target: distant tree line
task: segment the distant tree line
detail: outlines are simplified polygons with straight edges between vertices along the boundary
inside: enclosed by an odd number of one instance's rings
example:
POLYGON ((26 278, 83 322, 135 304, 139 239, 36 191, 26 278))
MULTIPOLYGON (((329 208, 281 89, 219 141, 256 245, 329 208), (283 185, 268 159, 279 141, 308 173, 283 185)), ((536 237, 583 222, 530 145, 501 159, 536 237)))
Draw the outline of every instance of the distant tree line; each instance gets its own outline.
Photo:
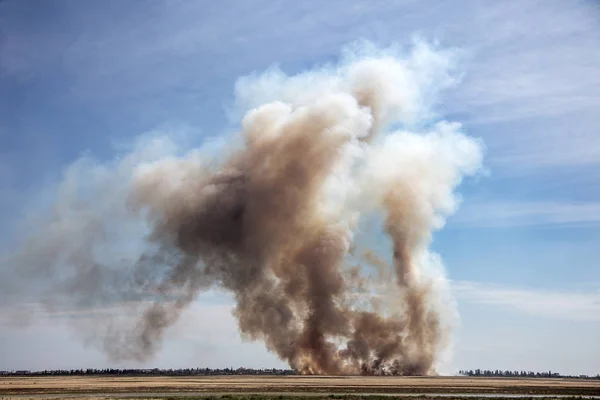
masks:
POLYGON ((562 375, 562 374, 550 371, 544 372, 523 371, 497 370, 486 370, 477 369, 473 370, 460 370, 459 374, 464 376, 477 377, 508 377, 531 378, 569 378, 592 379, 600 379, 600 373, 595 376, 581 375, 562 375))
POLYGON ((157 368, 149 369, 113 369, 115 368, 99 369, 90 368, 86 369, 76 369, 44 370, 36 371, 22 370, 0 371, 0 375, 23 376, 70 376, 93 375, 115 375, 138 376, 197 376, 220 375, 294 375, 297 371, 286 369, 263 369, 241 368, 234 369, 230 368, 219 369, 205 368, 167 369, 161 369, 157 368))
MULTIPOLYGON (((0 375, 9 376, 82 376, 105 375, 142 376, 202 376, 225 375, 296 375, 297 371, 290 369, 261 369, 245 368, 241 367, 236 369, 232 368, 217 369, 209 368, 162 369, 157 368, 149 369, 116 369, 112 368, 100 369, 89 368, 83 369, 41 370, 40 371, 20 370, 0 371, 0 375)), ((464 376, 475 377, 507 377, 530 378, 568 378, 591 379, 600 379, 600 373, 595 376, 581 375, 564 375, 550 371, 544 372, 522 371, 484 370, 477 369, 473 370, 460 370, 459 374, 464 376)))

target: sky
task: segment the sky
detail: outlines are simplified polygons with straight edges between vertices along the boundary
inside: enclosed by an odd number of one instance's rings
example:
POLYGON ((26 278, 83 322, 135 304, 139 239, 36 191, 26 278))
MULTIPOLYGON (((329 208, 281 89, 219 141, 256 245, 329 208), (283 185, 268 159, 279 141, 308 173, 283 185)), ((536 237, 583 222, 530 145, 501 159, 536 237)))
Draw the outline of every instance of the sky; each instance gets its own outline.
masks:
MULTIPOLYGON (((347 0, 283 2, 265 0, 233 1, 127 1, 57 0, 52 2, 7 0, 0 2, 0 240, 2 250, 14 245, 16 228, 31 206, 44 201, 45 191, 59 180, 65 168, 84 154, 103 161, 113 158, 115 149, 150 131, 187 136, 192 147, 226 135, 236 128, 231 109, 237 78, 259 72, 275 65, 290 75, 337 59, 344 45, 366 39, 381 46, 410 45, 417 36, 456 53, 459 84, 444 92, 435 111, 446 119, 461 122, 465 131, 484 142, 486 173, 464 182, 460 189, 461 207, 434 236, 432 247, 443 259, 460 314, 460 325, 456 331, 451 370, 482 368, 487 369, 549 370, 575 374, 600 374, 600 174, 600 3, 595 1, 527 0, 497 2, 492 0, 434 1, 361 1, 347 0)), ((232 301, 225 293, 202 294, 168 336, 159 355, 144 367, 285 367, 259 343, 241 340, 231 311, 232 301)), ((0 323, 0 370, 113 366, 100 352, 75 338, 57 311, 23 324, 0 323)))

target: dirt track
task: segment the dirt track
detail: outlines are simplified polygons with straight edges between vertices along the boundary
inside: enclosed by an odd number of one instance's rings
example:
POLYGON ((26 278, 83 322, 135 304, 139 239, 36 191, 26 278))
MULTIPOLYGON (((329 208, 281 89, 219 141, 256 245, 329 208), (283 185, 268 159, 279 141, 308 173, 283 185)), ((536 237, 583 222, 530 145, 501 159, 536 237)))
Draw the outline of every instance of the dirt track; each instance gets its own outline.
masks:
POLYGON ((600 396, 600 381, 595 380, 481 378, 451 377, 318 377, 296 376, 279 377, 269 376, 220 376, 198 377, 99 377, 0 377, 0 396, 17 395, 72 394, 103 395, 135 393, 169 394, 201 394, 234 393, 280 394, 285 393, 311 394, 458 394, 573 395, 600 396))

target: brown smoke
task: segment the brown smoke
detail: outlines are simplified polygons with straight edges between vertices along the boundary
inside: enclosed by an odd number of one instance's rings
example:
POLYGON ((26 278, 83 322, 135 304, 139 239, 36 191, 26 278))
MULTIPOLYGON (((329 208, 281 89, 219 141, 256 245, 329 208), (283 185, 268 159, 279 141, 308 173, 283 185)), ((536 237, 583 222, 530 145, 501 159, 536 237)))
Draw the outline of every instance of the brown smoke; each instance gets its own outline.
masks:
MULTIPOLYGON (((145 360, 157 351, 165 333, 200 292, 215 286, 233 293, 236 304, 234 313, 242 336, 260 341, 299 372, 310 374, 386 374, 421 375, 434 373, 437 356, 448 342, 449 327, 436 300, 442 277, 427 266, 428 248, 431 233, 456 206, 452 191, 463 175, 475 173, 482 157, 478 143, 457 131, 458 125, 439 124, 429 133, 390 132, 378 137, 388 124, 402 122, 406 114, 414 112, 419 70, 411 70, 404 62, 388 55, 353 61, 336 72, 322 72, 287 79, 275 88, 280 101, 270 101, 248 112, 242 123, 243 145, 212 166, 194 154, 142 162, 133 155, 116 167, 119 177, 129 168, 131 177, 116 189, 109 178, 101 187, 110 193, 100 210, 91 206, 97 198, 80 199, 78 193, 63 194, 54 210, 54 215, 12 260, 27 278, 40 275, 40 264, 69 265, 45 271, 57 281, 51 292, 63 289, 58 303, 92 307, 126 301, 138 319, 132 327, 111 318, 100 318, 104 330, 88 340, 100 341, 111 358, 145 360), (126 219, 144 220, 149 228, 142 254, 136 260, 99 261, 95 246, 106 241, 126 219), (393 244, 392 267, 371 250, 362 255, 363 264, 351 261, 359 219, 378 214, 384 216, 384 230, 393 244)), ((247 83, 247 94, 258 89, 247 83)))

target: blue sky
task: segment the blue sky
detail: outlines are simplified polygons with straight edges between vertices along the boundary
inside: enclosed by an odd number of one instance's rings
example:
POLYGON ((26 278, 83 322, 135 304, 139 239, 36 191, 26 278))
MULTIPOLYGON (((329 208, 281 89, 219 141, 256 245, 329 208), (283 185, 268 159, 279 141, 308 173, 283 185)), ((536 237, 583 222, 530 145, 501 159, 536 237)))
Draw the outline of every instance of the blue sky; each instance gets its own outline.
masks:
MULTIPOLYGON (((433 248, 442 256, 452 282, 462 320, 454 350, 454 369, 483 368, 551 370, 595 374, 600 372, 600 188, 600 117, 597 110, 600 105, 600 4, 594 1, 529 0, 521 1, 376 1, 280 2, 263 0, 207 2, 197 1, 0 1, 0 219, 0 239, 5 247, 14 241, 15 226, 30 204, 38 202, 44 190, 58 180, 63 169, 85 153, 101 160, 113 158, 115 147, 151 130, 192 134, 190 147, 231 131, 235 127, 228 115, 237 78, 276 65, 290 74, 336 59, 344 45, 363 38, 383 46, 410 43, 415 34, 458 52, 461 83, 444 93, 437 111, 447 119, 463 122, 466 132, 485 141, 487 174, 462 185, 463 206, 434 237, 433 248)), ((239 338, 227 296, 203 296, 189 312, 192 316, 174 328, 153 366, 269 366, 282 364, 259 343, 244 343, 239 338)), ((108 363, 100 353, 73 340, 67 328, 52 322, 61 315, 44 317, 25 330, 0 326, 0 369, 103 366, 108 363)))

